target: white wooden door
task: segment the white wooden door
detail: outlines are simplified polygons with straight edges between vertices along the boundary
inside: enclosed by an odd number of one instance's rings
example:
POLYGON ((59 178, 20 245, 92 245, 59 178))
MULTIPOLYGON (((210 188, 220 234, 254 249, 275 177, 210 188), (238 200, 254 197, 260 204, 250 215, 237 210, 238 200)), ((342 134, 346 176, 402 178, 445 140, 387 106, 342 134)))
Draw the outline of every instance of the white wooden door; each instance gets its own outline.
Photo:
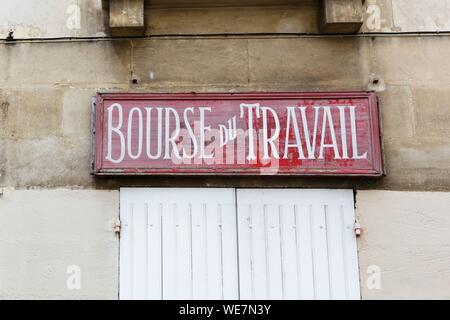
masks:
POLYGON ((237 189, 238 214, 240 299, 360 299, 356 241, 354 230, 355 217, 354 213, 353 192, 348 190, 250 189, 237 189))
POLYGON ((120 299, 359 299, 359 282, 354 224, 353 194, 351 190, 250 189, 140 188, 122 188, 121 193, 121 216, 122 226, 120 246, 120 299))
POLYGON ((121 219, 122 225, 120 245, 120 299, 238 299, 237 237, 236 230, 235 189, 143 188, 121 188, 121 219))

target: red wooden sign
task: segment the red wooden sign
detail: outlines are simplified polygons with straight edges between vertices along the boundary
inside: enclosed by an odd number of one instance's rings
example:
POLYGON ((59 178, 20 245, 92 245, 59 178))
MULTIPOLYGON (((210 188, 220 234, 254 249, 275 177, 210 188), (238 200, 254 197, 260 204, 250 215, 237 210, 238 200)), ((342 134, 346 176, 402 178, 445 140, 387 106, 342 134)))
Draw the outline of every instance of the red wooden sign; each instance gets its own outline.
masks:
POLYGON ((98 94, 95 111, 95 149, 94 174, 101 175, 134 174, 191 174, 286 175, 320 175, 379 176, 383 174, 376 98, 374 93, 354 92, 350 93, 257 93, 223 94, 98 94))

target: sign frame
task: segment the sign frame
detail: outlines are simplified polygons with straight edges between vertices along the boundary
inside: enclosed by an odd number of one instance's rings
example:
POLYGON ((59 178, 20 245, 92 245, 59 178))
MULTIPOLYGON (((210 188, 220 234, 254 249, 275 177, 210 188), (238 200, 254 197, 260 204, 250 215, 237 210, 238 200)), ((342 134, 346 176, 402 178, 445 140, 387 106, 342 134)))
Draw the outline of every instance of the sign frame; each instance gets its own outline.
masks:
POLYGON ((92 121, 92 169, 91 174, 98 176, 125 176, 142 175, 147 176, 151 175, 164 176, 209 176, 213 175, 226 176, 263 176, 330 177, 380 177, 385 175, 378 101, 376 93, 371 91, 340 91, 338 92, 279 92, 271 93, 267 92, 229 93, 118 93, 98 92, 94 99, 92 121), (202 169, 198 168, 184 171, 175 169, 135 168, 122 168, 106 169, 102 168, 103 146, 104 100, 110 99, 123 100, 223 100, 255 100, 260 99, 269 100, 292 99, 362 99, 368 100, 369 121, 370 127, 368 131, 371 140, 372 170, 366 170, 350 169, 344 170, 316 169, 303 172, 281 172, 274 174, 264 174, 253 168, 246 170, 239 170, 233 169, 218 171, 206 168, 202 169))

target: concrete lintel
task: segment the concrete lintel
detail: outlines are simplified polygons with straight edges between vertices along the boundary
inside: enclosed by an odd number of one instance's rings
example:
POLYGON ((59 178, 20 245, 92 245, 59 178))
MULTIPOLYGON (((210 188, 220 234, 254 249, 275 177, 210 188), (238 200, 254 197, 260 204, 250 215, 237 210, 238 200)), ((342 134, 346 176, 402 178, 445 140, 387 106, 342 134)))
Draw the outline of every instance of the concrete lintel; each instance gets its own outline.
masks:
POLYGON ((366 0, 321 0, 321 15, 320 28, 323 33, 329 33, 352 34, 357 33, 360 29, 363 23, 363 5, 366 0))

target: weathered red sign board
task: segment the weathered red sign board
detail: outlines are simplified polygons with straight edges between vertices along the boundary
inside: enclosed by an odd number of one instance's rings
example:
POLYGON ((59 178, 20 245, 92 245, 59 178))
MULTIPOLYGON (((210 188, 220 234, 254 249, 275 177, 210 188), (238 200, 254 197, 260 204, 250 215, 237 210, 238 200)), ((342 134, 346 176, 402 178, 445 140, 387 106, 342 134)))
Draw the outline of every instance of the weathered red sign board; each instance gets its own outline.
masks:
POLYGON ((255 93, 221 94, 97 94, 95 110, 94 163, 93 173, 97 175, 166 174, 202 175, 206 174, 269 175, 364 176, 379 176, 383 174, 376 94, 368 92, 346 92, 342 93, 255 93))

